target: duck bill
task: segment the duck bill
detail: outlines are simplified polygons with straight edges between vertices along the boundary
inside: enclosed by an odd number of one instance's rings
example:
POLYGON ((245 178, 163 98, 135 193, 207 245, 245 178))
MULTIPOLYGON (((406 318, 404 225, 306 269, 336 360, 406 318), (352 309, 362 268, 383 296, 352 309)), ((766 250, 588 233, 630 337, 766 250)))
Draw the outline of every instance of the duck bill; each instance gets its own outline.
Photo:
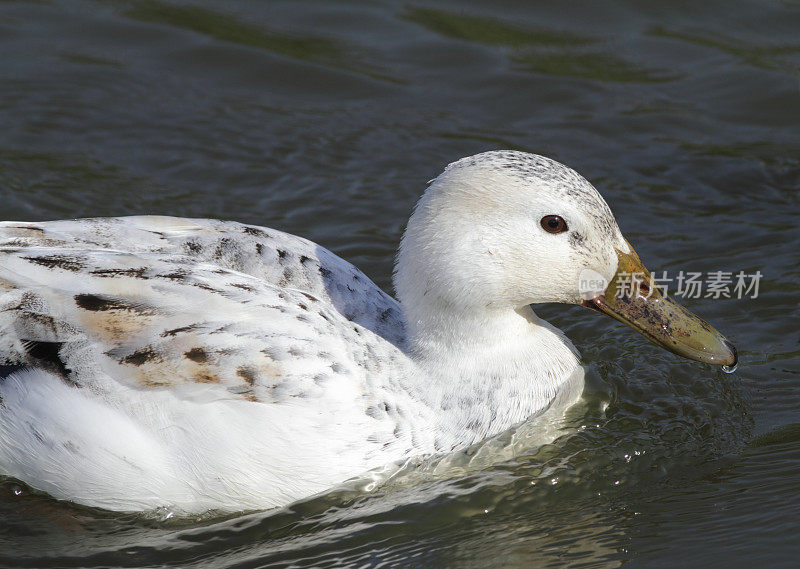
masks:
POLYGON ((629 254, 617 250, 619 260, 617 272, 604 292, 583 302, 584 306, 603 313, 635 329, 653 342, 670 351, 693 360, 715 365, 735 366, 737 362, 737 353, 735 348, 725 337, 703 320, 669 298, 662 296, 652 277, 631 246, 629 254))

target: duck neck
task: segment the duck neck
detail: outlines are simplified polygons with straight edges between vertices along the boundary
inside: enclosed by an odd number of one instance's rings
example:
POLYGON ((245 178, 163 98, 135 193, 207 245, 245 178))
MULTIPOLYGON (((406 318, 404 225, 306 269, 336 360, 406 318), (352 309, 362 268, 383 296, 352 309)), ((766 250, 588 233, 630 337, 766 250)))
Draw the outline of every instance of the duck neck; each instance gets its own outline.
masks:
POLYGON ((428 405, 440 412, 442 420, 468 440, 476 441, 507 429, 546 407, 554 398, 559 388, 579 365, 578 353, 569 340, 556 328, 537 317, 529 305, 515 310, 486 309, 478 311, 436 310, 419 303, 406 311, 409 354, 423 372, 418 391, 428 405))

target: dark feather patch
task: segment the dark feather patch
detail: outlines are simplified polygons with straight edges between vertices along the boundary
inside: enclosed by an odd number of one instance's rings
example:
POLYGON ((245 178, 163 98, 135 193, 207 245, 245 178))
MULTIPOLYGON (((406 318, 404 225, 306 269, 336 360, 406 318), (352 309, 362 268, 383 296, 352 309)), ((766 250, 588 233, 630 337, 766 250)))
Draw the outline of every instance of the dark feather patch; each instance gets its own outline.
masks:
POLYGON ((122 359, 122 363, 136 366, 140 366, 150 361, 160 359, 160 357, 150 346, 136 351, 122 359))
POLYGON ((77 294, 74 298, 77 305, 81 308, 88 311, 128 310, 138 312, 146 312, 144 309, 133 304, 123 302, 117 299, 90 294, 77 294))
POLYGON ((57 268, 74 272, 79 271, 85 267, 84 263, 74 258, 63 256, 43 256, 39 257, 23 257, 24 259, 39 265, 49 268, 57 268))
POLYGON ((58 374, 66 381, 73 386, 77 385, 69 377, 71 371, 67 366, 60 354, 63 342, 46 342, 29 340, 22 342, 28 356, 33 359, 42 367, 58 374))
POLYGON ((243 226, 243 232, 247 234, 259 237, 269 238, 269 235, 264 231, 258 228, 251 226, 243 226))
POLYGON ((137 267, 139 268, 109 269, 96 269, 91 271, 91 275, 96 275, 102 277, 112 277, 125 276, 137 278, 144 278, 147 267, 137 267))
POLYGON ((187 358, 198 363, 204 363, 208 360, 208 355, 206 351, 202 348, 194 348, 184 353, 187 358))
POLYGON ((255 372, 251 369, 245 366, 239 366, 236 371, 237 375, 246 381, 250 386, 254 386, 257 377, 255 372))
POLYGON ((29 366, 17 365, 0 365, 0 381, 6 378, 14 372, 29 369, 29 366))

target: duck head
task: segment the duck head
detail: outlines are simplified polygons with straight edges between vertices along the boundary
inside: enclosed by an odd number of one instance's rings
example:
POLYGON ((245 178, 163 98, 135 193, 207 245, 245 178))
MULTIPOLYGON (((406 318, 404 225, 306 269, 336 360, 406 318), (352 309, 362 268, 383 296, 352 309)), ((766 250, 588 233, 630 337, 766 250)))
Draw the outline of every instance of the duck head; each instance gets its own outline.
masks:
POLYGON ((430 185, 417 205, 401 242, 395 273, 395 287, 405 312, 410 337, 430 334, 432 330, 465 322, 474 327, 500 313, 523 310, 532 304, 551 302, 579 304, 623 322, 666 350, 704 363, 733 366, 737 360, 735 347, 703 320, 661 294, 652 277, 620 231, 608 205, 592 185, 572 169, 542 156, 512 151, 493 151, 462 159, 449 165, 430 185))

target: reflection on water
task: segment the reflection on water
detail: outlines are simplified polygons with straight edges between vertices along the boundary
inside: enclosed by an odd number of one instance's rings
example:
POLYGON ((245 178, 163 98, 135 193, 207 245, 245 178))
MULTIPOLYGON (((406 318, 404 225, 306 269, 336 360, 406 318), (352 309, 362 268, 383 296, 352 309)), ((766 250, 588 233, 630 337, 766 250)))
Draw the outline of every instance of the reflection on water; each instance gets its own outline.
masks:
POLYGON ((514 61, 523 69, 538 73, 597 80, 598 81, 631 82, 650 82, 669 81, 679 78, 662 71, 646 70, 639 66, 607 54, 598 53, 529 53, 514 57, 514 61))
POLYGON ((404 19, 421 25, 432 31, 447 37, 480 43, 490 46, 507 46, 516 48, 534 46, 570 47, 583 45, 597 42, 597 39, 589 36, 574 34, 564 30, 525 28, 505 22, 490 16, 480 16, 467 14, 460 10, 451 12, 432 8, 410 7, 401 15, 404 19))
POLYGON ((320 63, 334 67, 356 72, 362 72, 373 78, 391 80, 386 76, 365 70, 366 65, 357 65, 353 55, 339 42, 322 37, 296 36, 267 30, 241 21, 222 12, 194 6, 177 5, 151 0, 144 0, 133 3, 124 10, 125 16, 137 20, 176 27, 206 35, 216 40, 266 50, 279 55, 306 61, 320 63))
POLYGON ((735 56, 752 65, 769 69, 781 69, 791 71, 794 66, 794 73, 798 69, 782 56, 800 55, 800 43, 768 46, 761 46, 744 43, 740 39, 728 37, 720 34, 710 35, 699 31, 689 32, 674 31, 658 26, 654 26, 650 33, 655 36, 678 39, 679 40, 713 48, 735 56))
POLYGON ((504 46, 516 49, 509 57, 520 69, 537 73, 614 82, 643 82, 666 81, 676 78, 662 71, 646 70, 639 64, 633 64, 611 53, 596 51, 597 38, 574 34, 564 31, 541 29, 527 29, 504 23, 492 17, 480 17, 454 12, 450 13, 442 10, 416 8, 408 11, 404 17, 446 37, 481 43, 490 46, 504 46), (586 45, 594 45, 587 50, 586 45))
POLYGON ((271 226, 311 238, 354 262, 385 288, 389 288, 393 254, 411 207, 429 179, 456 158, 496 147, 541 152, 572 165, 594 182, 609 201, 622 229, 647 264, 660 271, 762 271, 762 289, 758 299, 692 299, 687 306, 713 323, 740 348, 741 364, 734 375, 679 359, 613 322, 577 307, 541 306, 536 312, 565 331, 582 352, 587 371, 581 401, 548 428, 535 421, 460 455, 422 463, 374 489, 355 484, 277 511, 177 520, 166 511, 144 516, 103 512, 56 502, 12 480, 0 480, 0 566, 246 566, 641 567, 794 567, 800 550, 792 537, 798 532, 796 470, 800 463, 797 302, 800 285, 800 214, 799 10, 789 2, 634 6, 629 3, 530 5, 511 2, 294 2, 145 1, 87 2, 0 2, 0 218, 21 220, 144 213, 223 218, 271 226))
POLYGON ((176 5, 149 0, 134 3, 124 11, 125 15, 136 20, 173 26, 203 34, 220 41, 234 43, 266 50, 282 55, 303 60, 325 62, 342 65, 343 61, 343 51, 337 42, 319 37, 297 37, 265 30, 260 27, 241 22, 237 19, 222 12, 194 6, 176 5))

